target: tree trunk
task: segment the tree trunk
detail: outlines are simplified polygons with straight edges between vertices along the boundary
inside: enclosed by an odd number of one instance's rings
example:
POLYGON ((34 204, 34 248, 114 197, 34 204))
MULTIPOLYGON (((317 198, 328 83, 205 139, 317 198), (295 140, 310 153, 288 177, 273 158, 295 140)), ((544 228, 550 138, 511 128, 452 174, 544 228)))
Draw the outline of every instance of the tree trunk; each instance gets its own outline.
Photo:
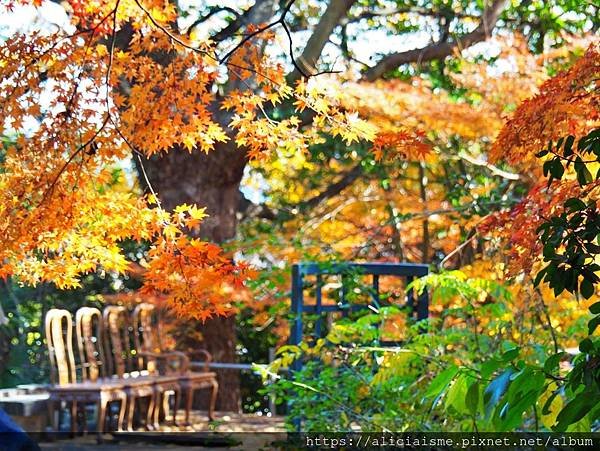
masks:
MULTIPOLYGON (((233 139, 234 132, 227 127, 231 119, 231 114, 220 109, 216 101, 211 107, 213 119, 225 129, 231 139, 226 143, 218 143, 212 151, 207 154, 195 148, 191 153, 184 148, 175 148, 166 153, 141 162, 135 157, 142 185, 149 183, 160 199, 164 208, 170 210, 183 203, 196 204, 201 207, 206 207, 209 217, 203 220, 200 230, 201 237, 209 241, 222 243, 235 237, 237 222, 237 212, 240 201, 239 188, 247 160, 246 150, 237 148, 233 139)), ((182 338, 193 348, 203 348, 209 351, 216 362, 235 362, 236 338, 235 317, 209 319, 198 328, 203 340, 198 342, 189 336, 182 338)), ((241 406, 240 398, 239 373, 235 370, 219 370, 217 373, 220 387, 217 402, 217 410, 239 411, 241 406)), ((275 0, 259 0, 249 11, 247 22, 256 24, 270 21, 274 13, 275 0)), ((234 77, 229 82, 226 88, 227 93, 236 89, 241 82, 234 77)), ((242 84, 247 87, 252 84, 249 79, 242 84)))
MULTIPOLYGON (((236 149, 235 145, 230 142, 218 146, 208 154, 195 149, 191 154, 184 149, 172 149, 169 153, 146 160, 136 162, 142 185, 146 185, 146 175, 154 191, 158 194, 164 208, 170 210, 182 203, 193 203, 206 208, 209 216, 201 225, 200 234, 204 239, 220 243, 235 237, 237 221, 236 213, 239 201, 239 187, 247 160, 244 149, 236 149)), ((219 362, 234 362, 236 358, 235 350, 236 346, 235 317, 211 319, 197 326, 202 337, 201 341, 187 338, 189 347, 207 349, 213 356, 213 360, 219 362)), ((217 371, 220 387, 217 405, 218 410, 240 411, 239 373, 234 370, 217 371)), ((205 404, 198 407, 207 408, 205 404)))

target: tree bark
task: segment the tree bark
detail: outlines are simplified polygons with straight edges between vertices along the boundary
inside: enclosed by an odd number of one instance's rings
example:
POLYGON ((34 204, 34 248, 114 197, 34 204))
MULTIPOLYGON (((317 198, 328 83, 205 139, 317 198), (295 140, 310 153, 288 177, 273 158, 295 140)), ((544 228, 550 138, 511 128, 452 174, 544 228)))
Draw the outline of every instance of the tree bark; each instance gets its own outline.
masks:
MULTIPOLYGON (((152 187, 158 194, 165 209, 170 210, 182 203, 195 204, 206 207, 209 217, 204 220, 200 229, 200 234, 205 240, 222 243, 235 237, 237 222, 236 214, 239 201, 239 188, 245 165, 247 161, 245 151, 228 142, 220 145, 208 154, 195 150, 190 154, 184 149, 172 149, 168 154, 137 162, 141 180, 145 181, 144 171, 152 187)), ((236 343, 235 316, 231 317, 210 319, 197 327, 202 337, 200 342, 188 337, 186 345, 193 347, 207 349, 212 355, 215 362, 236 362, 236 343)), ((240 400, 239 373, 234 370, 217 370, 220 387, 217 403, 217 410, 240 411, 240 400)), ((197 408, 207 408, 203 398, 197 408)))

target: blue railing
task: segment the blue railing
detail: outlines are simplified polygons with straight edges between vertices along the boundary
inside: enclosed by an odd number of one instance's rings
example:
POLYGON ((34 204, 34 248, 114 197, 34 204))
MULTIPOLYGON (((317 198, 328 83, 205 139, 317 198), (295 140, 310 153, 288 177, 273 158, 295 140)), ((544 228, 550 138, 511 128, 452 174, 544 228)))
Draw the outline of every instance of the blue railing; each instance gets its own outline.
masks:
MULTIPOLYGON (((424 264, 396 263, 325 263, 306 262, 292 265, 291 309, 292 315, 290 338, 290 344, 297 345, 303 341, 304 333, 303 328, 304 324, 303 317, 305 313, 317 315, 314 330, 314 336, 320 336, 322 332, 322 314, 328 312, 339 312, 344 316, 355 310, 371 307, 377 310, 381 305, 381 299, 379 286, 380 276, 392 276, 404 278, 407 285, 416 278, 427 275, 429 271, 428 265, 424 264), (347 280, 354 275, 365 276, 371 276, 370 303, 366 305, 353 304, 349 301, 347 293, 347 280), (322 305, 323 277, 338 274, 341 278, 341 285, 338 304, 333 305, 322 305), (306 304, 304 300, 305 276, 316 276, 314 304, 306 304)), ((407 290, 405 306, 408 308, 410 317, 418 321, 428 317, 429 306, 428 295, 426 291, 417 296, 412 290, 407 290)), ((299 361, 293 369, 299 369, 299 361)))

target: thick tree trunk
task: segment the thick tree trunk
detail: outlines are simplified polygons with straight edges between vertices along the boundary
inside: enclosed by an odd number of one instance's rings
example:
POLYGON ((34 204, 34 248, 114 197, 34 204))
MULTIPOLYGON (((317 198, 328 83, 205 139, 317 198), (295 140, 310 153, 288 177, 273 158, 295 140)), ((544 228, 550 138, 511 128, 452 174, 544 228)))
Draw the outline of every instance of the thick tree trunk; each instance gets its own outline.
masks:
MULTIPOLYGON (((222 243, 235 237, 237 222, 237 211, 240 200, 239 188, 247 160, 246 151, 235 146, 233 139, 226 143, 217 144, 214 150, 206 154, 196 149, 190 153, 183 148, 173 149, 169 152, 142 162, 145 172, 140 171, 141 167, 138 160, 138 170, 143 185, 146 181, 146 176, 160 199, 164 208, 171 210, 178 205, 185 203, 206 207, 209 217, 204 220, 201 226, 200 234, 204 239, 218 243, 222 243)), ((236 358, 236 344, 235 317, 211 319, 198 327, 203 339, 197 343, 188 343, 195 347, 202 347, 212 354, 214 361, 223 362, 234 362, 236 358)), ((230 370, 219 370, 218 374, 220 387, 217 403, 217 409, 239 411, 241 406, 240 399, 239 372, 230 370)), ((275 2, 271 0, 260 0, 248 11, 247 23, 259 23, 268 22, 274 14, 275 2)), ((231 119, 230 114, 225 112, 215 102, 212 106, 214 120, 221 124, 232 139, 234 132, 227 127, 231 119)), ((239 81, 233 78, 226 87, 227 92, 239 87, 239 81)), ((244 87, 251 85, 250 80, 245 80, 244 87)))
MULTIPOLYGON (((207 208, 207 212, 210 216, 204 220, 200 231, 201 237, 214 242, 221 243, 235 237, 237 221, 236 214, 239 201, 239 187, 246 162, 245 152, 229 142, 206 154, 196 149, 190 154, 184 149, 173 149, 167 154, 142 161, 143 167, 152 187, 158 194, 164 208, 170 210, 182 203, 193 203, 207 208)), ((187 342, 192 347, 207 349, 213 356, 214 361, 223 362, 234 362, 236 358, 235 351, 236 344, 235 317, 211 319, 197 327, 203 339, 199 342, 187 342)), ((220 388, 216 409, 238 411, 240 407, 239 373, 235 370, 218 371, 220 388)), ((142 185, 145 185, 145 177, 137 161, 142 185)))

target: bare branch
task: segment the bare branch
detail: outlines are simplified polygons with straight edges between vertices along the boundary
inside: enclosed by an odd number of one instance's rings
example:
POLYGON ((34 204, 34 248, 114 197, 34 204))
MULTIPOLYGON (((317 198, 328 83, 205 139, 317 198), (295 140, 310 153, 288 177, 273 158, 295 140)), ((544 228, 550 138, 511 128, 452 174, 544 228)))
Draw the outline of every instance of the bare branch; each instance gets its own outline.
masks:
MULTIPOLYGON (((192 32, 194 28, 200 24, 205 22, 212 16, 221 12, 227 12, 235 16, 236 20, 233 22, 240 21, 241 23, 242 14, 238 13, 235 9, 225 6, 216 6, 209 8, 209 11, 204 15, 200 17, 189 26, 187 30, 188 36, 192 32)), ((249 10, 245 12, 246 14, 249 10)))
MULTIPOLYGON (((406 7, 404 8, 391 8, 380 10, 366 10, 360 13, 355 16, 349 17, 341 22, 344 25, 350 23, 360 22, 362 20, 378 18, 384 18, 404 14, 414 14, 419 16, 439 18, 440 17, 446 17, 447 13, 443 11, 437 11, 424 8, 414 7, 406 7)), ((452 12, 452 16, 460 18, 479 19, 479 16, 477 16, 470 14, 458 12, 452 12)))
POLYGON ((514 173, 503 170, 486 161, 477 159, 464 153, 460 153, 458 157, 474 165, 487 168, 494 174, 506 179, 511 180, 517 181, 521 178, 519 174, 514 173))
POLYGON ((271 220, 285 221, 289 219, 298 212, 306 212, 311 209, 316 207, 324 201, 336 196, 353 183, 363 174, 362 166, 358 164, 345 173, 335 182, 330 185, 314 197, 288 208, 275 210, 263 204, 255 204, 250 201, 240 192, 240 201, 238 207, 238 213, 242 215, 240 219, 259 218, 263 218, 271 220))
POLYGON ((356 0, 331 0, 323 15, 309 39, 304 49, 302 54, 297 61, 301 68, 296 67, 290 76, 291 81, 299 79, 301 75, 308 74, 315 75, 317 62, 332 32, 349 10, 356 0))
POLYGON ((285 5, 278 19, 266 25, 247 35, 232 49, 220 58, 219 63, 221 64, 225 62, 241 47, 247 42, 257 36, 274 27, 278 25, 283 25, 285 28, 285 16, 289 11, 295 0, 290 0, 287 5, 285 5))
POLYGON ((404 64, 415 62, 419 63, 444 58, 452 54, 457 48, 461 50, 484 40, 489 37, 500 15, 509 2, 508 0, 494 0, 489 7, 484 10, 480 23, 472 32, 456 37, 452 42, 438 42, 422 48, 388 55, 366 72, 364 78, 369 81, 375 80, 381 77, 386 73, 404 64))

